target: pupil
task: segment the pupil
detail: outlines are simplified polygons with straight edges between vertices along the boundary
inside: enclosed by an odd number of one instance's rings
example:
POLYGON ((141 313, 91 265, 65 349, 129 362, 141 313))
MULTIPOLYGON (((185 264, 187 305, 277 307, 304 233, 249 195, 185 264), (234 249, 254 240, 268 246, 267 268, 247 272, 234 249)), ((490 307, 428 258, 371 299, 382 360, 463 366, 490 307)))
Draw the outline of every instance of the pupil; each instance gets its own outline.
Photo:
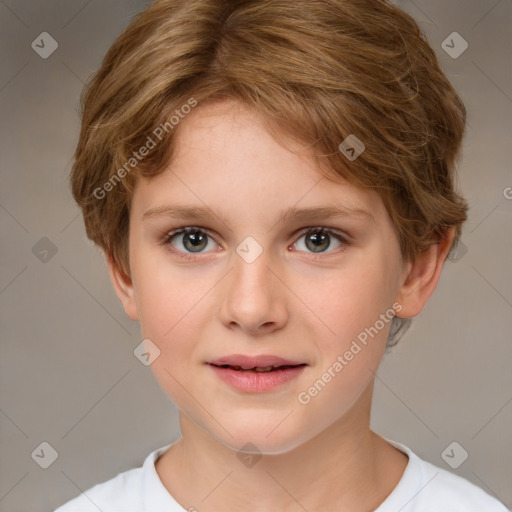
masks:
MULTIPOLYGON (((193 249, 198 249, 196 248, 202 249, 201 244, 205 245, 204 244, 206 237, 199 232, 195 232, 191 233, 186 233, 184 237, 184 245, 188 250, 193 249)), ((197 250, 193 252, 198 252, 197 250)))
MULTIPOLYGON (((306 236, 306 244, 308 249, 314 252, 321 252, 329 247, 330 244, 329 235, 322 232, 311 233, 306 236)), ((194 232, 184 234, 184 244, 187 249, 196 252, 195 249, 203 250, 206 238, 201 232, 194 232)))
POLYGON ((306 238, 306 244, 311 251, 315 252, 320 252, 328 248, 330 244, 329 237, 327 234, 320 232, 316 233, 308 234, 306 238), (308 241, 310 241, 314 244, 311 247, 308 241))

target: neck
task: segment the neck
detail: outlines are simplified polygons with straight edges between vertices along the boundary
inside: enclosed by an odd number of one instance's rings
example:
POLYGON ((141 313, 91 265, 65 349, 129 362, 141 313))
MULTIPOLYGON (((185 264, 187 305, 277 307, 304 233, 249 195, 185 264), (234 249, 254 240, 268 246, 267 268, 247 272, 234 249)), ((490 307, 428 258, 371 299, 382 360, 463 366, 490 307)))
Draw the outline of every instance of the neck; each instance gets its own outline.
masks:
POLYGON ((196 508, 202 512, 245 510, 249 512, 256 512, 272 510, 295 511, 299 505, 306 510, 331 510, 334 502, 338 510, 344 509, 356 511, 373 510, 379 506, 399 482, 407 463, 407 456, 387 443, 369 428, 373 383, 363 393, 354 406, 340 419, 306 442, 288 452, 276 455, 263 455, 254 463, 243 464, 237 456, 238 452, 219 442, 185 416, 180 414, 182 438, 156 462, 156 468, 162 482, 173 497, 186 509, 196 508))

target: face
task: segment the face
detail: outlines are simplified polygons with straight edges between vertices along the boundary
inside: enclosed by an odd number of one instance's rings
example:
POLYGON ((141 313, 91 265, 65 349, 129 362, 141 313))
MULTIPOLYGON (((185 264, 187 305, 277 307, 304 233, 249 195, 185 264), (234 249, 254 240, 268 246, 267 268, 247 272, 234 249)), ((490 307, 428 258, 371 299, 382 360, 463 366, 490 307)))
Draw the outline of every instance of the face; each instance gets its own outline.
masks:
POLYGON ((138 181, 131 208, 129 244, 131 279, 119 293, 129 316, 140 321, 143 335, 161 350, 151 367, 161 387, 186 417, 220 442, 237 450, 250 440, 263 453, 281 453, 297 447, 342 419, 372 382, 384 351, 391 323, 391 313, 408 269, 401 262, 398 240, 386 210, 377 193, 355 187, 340 178, 334 183, 319 173, 307 153, 296 155, 277 143, 265 129, 255 113, 238 104, 226 103, 198 107, 180 123, 175 158, 159 176, 138 181), (245 379, 262 388, 239 388, 229 381, 226 370, 215 370, 209 362, 235 354, 250 356, 273 355, 301 365, 272 387, 269 374, 228 370, 237 382, 245 379), (330 209, 338 215, 329 215, 325 209, 330 209))

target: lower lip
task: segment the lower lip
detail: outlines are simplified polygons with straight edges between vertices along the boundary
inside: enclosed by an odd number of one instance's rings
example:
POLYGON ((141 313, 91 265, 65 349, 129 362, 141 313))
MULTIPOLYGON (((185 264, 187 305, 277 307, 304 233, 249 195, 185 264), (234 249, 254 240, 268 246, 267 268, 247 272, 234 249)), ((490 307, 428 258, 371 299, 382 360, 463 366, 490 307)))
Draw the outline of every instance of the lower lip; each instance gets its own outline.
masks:
POLYGON ((219 377, 221 379, 232 387, 240 391, 256 393, 269 391, 290 381, 299 376, 305 367, 305 365, 298 366, 280 370, 276 370, 268 372, 244 371, 239 371, 228 368, 219 367, 213 365, 209 365, 219 377))

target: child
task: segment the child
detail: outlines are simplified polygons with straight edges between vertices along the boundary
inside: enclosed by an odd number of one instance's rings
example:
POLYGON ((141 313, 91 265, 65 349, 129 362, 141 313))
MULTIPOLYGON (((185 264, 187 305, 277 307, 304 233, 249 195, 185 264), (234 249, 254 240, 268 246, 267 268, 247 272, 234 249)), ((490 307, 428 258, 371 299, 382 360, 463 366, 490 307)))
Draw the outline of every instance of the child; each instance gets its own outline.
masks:
POLYGON ((114 288, 130 319, 140 321, 145 357, 160 385, 180 410, 181 439, 149 454, 143 465, 97 485, 59 508, 57 512, 116 511, 297 511, 506 511, 504 506, 469 481, 423 461, 405 445, 382 437, 369 429, 374 378, 386 347, 395 343, 412 318, 420 313, 437 285, 445 259, 460 235, 468 205, 454 189, 454 171, 465 127, 465 107, 440 69, 435 55, 414 20, 386 0, 157 0, 138 16, 112 46, 82 98, 83 121, 71 177, 73 195, 82 209, 88 236, 104 250, 114 288))

